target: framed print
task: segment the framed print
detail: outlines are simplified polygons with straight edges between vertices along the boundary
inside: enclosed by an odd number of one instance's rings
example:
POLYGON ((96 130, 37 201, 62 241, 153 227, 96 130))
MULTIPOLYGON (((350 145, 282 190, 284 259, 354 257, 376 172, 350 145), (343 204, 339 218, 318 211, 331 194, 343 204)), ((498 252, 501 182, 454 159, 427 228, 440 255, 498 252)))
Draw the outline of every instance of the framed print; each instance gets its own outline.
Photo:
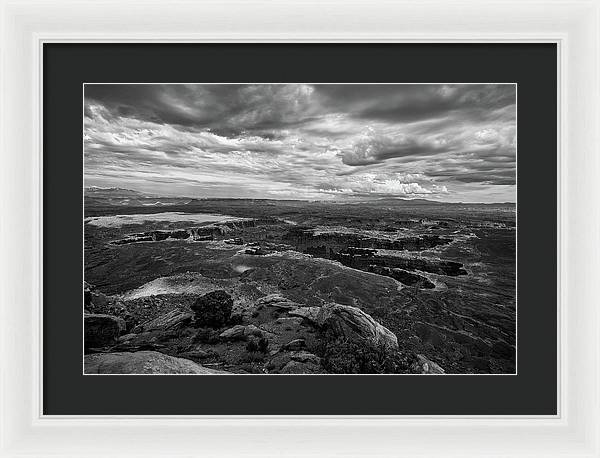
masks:
POLYGON ((599 217, 587 204, 598 191, 598 17, 598 3, 551 4, 543 11, 527 0, 509 9, 495 2, 471 3, 468 15, 452 4, 382 4, 377 12, 364 3, 311 5, 293 2, 262 8, 261 4, 180 3, 171 8, 144 2, 103 5, 54 2, 51 8, 4 2, 3 119, 7 211, 2 239, 8 262, 3 272, 3 454, 187 454, 289 456, 345 454, 507 455, 598 456, 598 313, 595 307, 599 217))

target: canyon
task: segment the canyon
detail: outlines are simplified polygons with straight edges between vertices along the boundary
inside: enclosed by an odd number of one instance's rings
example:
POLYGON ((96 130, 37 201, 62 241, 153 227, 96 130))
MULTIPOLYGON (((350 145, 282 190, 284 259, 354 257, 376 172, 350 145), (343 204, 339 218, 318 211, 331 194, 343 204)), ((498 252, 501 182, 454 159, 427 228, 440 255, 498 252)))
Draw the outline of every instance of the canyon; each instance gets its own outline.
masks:
MULTIPOLYGON (((158 208, 138 204, 130 206, 95 194, 85 207, 84 234, 86 296, 84 321, 93 329, 105 321, 115 335, 107 342, 99 342, 91 333, 85 356, 144 352, 155 352, 194 362, 204 369, 188 366, 193 373, 359 373, 514 373, 516 367, 515 207, 509 204, 485 205, 398 201, 348 203, 235 199, 179 199, 158 208), (224 321, 207 327, 193 310, 194 304, 216 291, 223 291, 223 298, 231 298, 231 310, 224 321), (398 345, 384 348, 369 335, 391 336, 398 345), (96 224, 102 217, 111 223, 96 224), (97 315, 115 317, 113 322, 97 315), (357 354, 370 356, 357 361, 357 354)), ((107 356, 94 356, 93 371, 103 370, 99 360, 118 361, 107 356)), ((180 371, 188 365, 170 359, 167 365, 180 371)), ((140 356, 159 362, 164 360, 147 353, 140 356)))

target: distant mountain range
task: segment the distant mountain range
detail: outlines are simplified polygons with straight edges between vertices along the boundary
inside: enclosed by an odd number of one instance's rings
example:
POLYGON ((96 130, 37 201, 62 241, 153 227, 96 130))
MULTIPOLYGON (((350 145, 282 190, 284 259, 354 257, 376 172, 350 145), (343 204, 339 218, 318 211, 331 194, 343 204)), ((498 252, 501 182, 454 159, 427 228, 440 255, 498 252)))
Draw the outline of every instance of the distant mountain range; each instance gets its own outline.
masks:
POLYGON ((148 197, 153 197, 148 194, 138 191, 116 187, 105 187, 91 186, 84 189, 84 193, 85 197, 104 198, 125 198, 148 197))
MULTIPOLYGON (((163 197, 134 190, 117 187, 105 187, 91 186, 84 189, 85 204, 98 205, 139 206, 151 206, 182 205, 186 204, 193 205, 208 201, 222 200, 249 201, 263 201, 284 202, 276 199, 230 198, 204 198, 176 197, 163 197)), ((460 206, 471 205, 488 205, 506 207, 515 207, 515 203, 508 202, 498 203, 477 203, 459 202, 455 203, 436 201, 420 198, 413 199, 403 198, 377 198, 375 199, 368 199, 341 201, 336 201, 331 203, 348 204, 359 204, 368 202, 373 205, 388 206, 417 206, 456 205, 460 206)))
POLYGON ((180 205, 189 203, 191 199, 186 197, 162 197, 138 191, 116 187, 103 187, 91 186, 84 189, 85 204, 91 206, 149 206, 147 207, 157 206, 180 205))
POLYGON ((470 205, 486 205, 499 206, 514 207, 516 203, 506 202, 491 203, 471 202, 452 202, 436 201, 420 198, 413 199, 401 198, 383 198, 379 199, 373 200, 374 203, 385 205, 401 205, 424 206, 447 205, 457 205, 461 206, 470 205))

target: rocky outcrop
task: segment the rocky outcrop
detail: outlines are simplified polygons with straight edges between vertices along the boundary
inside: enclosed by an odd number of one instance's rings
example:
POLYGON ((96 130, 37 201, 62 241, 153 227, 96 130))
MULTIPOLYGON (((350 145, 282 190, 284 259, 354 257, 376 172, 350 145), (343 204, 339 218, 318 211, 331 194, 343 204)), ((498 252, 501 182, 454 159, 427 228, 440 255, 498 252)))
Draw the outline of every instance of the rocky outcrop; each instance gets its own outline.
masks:
POLYGON ((301 326, 304 320, 300 317, 294 316, 296 317, 281 317, 274 320, 273 324, 277 326, 282 326, 288 328, 295 328, 301 326))
POLYGON ((297 317, 301 317, 314 324, 318 324, 317 318, 321 307, 298 307, 288 312, 288 314, 297 317))
POLYGON ((193 316, 191 313, 176 309, 171 311, 156 318, 136 326, 132 331, 132 333, 138 333, 150 331, 161 330, 161 331, 174 330, 191 322, 193 316))
POLYGON ((466 275, 469 273, 463 268, 463 264, 458 262, 414 257, 410 256, 386 255, 370 249, 356 248, 351 247, 331 257, 349 267, 372 272, 373 266, 379 266, 391 269, 401 269, 411 271, 417 270, 419 271, 441 275, 452 276, 466 275))
POLYGON ((308 364, 321 365, 321 358, 312 353, 305 351, 297 351, 291 353, 291 359, 303 363, 308 364))
POLYGON ((320 373, 320 367, 315 365, 311 363, 305 363, 294 360, 291 360, 281 369, 279 373, 284 374, 303 374, 320 373))
POLYGON ((298 374, 315 373, 320 373, 324 372, 321 366, 321 358, 313 354, 306 351, 294 351, 292 352, 279 352, 273 356, 266 366, 270 373, 298 374))
POLYGON ((84 281, 83 283, 84 289, 84 313, 86 314, 107 315, 120 317, 124 320, 128 330, 130 330, 132 326, 132 317, 126 305, 118 297, 105 294, 89 283, 84 281))
POLYGON ((346 339, 350 341, 367 341, 375 345, 396 349, 398 348, 398 341, 396 335, 388 329, 376 321, 369 315, 358 308, 334 303, 330 303, 320 307, 299 307, 289 312, 289 315, 301 317, 325 331, 330 333, 335 337, 346 339))
POLYGON ((420 374, 443 374, 445 373, 444 369, 434 362, 430 360, 421 354, 416 355, 417 361, 411 366, 412 372, 420 374))
POLYGON ((322 257, 330 257, 351 247, 356 248, 399 250, 419 251, 450 243, 452 239, 435 235, 424 235, 417 237, 372 237, 346 231, 338 232, 331 231, 317 232, 312 228, 292 227, 284 237, 285 241, 295 246, 296 250, 322 257))
POLYGON ((287 298, 281 294, 269 294, 269 295, 261 297, 247 305, 241 312, 242 318, 246 320, 251 320, 253 317, 258 315, 260 311, 271 310, 275 312, 282 311, 290 311, 302 306, 301 305, 287 298))
POLYGON ((256 306, 270 306, 275 307, 281 309, 287 309, 289 310, 294 309, 299 306, 299 304, 287 298, 280 294, 271 294, 261 298, 256 301, 256 306))
POLYGON ((237 325, 222 332, 219 336, 221 339, 228 340, 246 340, 251 336, 268 338, 270 334, 266 332, 254 325, 250 324, 251 325, 237 325))
POLYGON ((100 348, 114 344, 121 333, 127 328, 124 320, 118 317, 102 314, 92 314, 84 313, 84 343, 85 349, 94 348, 100 348))
POLYGON ((323 331, 328 332, 335 338, 342 338, 354 342, 366 341, 377 346, 381 346, 393 349, 399 349, 398 342, 396 335, 391 331, 376 321, 369 315, 358 308, 334 303, 330 303, 320 307, 299 307, 289 312, 289 315, 301 317, 305 319, 323 331))
POLYGON ((233 307, 233 299, 228 293, 223 290, 217 290, 206 294, 197 299, 195 303, 191 307, 195 314, 195 322, 197 326, 220 327, 224 325, 230 320, 233 307))
POLYGON ((138 352, 108 353, 99 353, 86 355, 84 359, 84 372, 87 374, 227 374, 227 372, 210 369, 187 359, 173 357, 154 351, 140 351, 138 352))
POLYGON ((399 268, 392 268, 374 265, 370 265, 363 270, 393 278, 398 281, 407 286, 413 286, 422 289, 432 289, 436 286, 428 279, 421 275, 415 274, 399 268))
POLYGON ((295 339, 291 341, 290 341, 282 346, 282 350, 294 351, 303 349, 306 347, 306 343, 305 339, 295 339))
POLYGON ((398 341, 396 335, 376 321, 369 315, 355 307, 332 303, 321 307, 317 316, 317 323, 322 329, 331 333, 335 336, 352 341, 366 341, 375 345, 393 349, 398 349, 398 341))
MULTIPOLYGON (((136 233, 129 234, 123 239, 114 240, 112 244, 117 245, 121 245, 139 242, 152 242, 170 240, 192 239, 195 241, 212 240, 217 237, 237 231, 249 227, 256 227, 256 221, 252 219, 240 219, 235 221, 229 221, 211 224, 205 226, 174 230, 159 230, 136 233)), ((272 224, 272 222, 265 220, 261 220, 261 223, 268 224, 272 224)))

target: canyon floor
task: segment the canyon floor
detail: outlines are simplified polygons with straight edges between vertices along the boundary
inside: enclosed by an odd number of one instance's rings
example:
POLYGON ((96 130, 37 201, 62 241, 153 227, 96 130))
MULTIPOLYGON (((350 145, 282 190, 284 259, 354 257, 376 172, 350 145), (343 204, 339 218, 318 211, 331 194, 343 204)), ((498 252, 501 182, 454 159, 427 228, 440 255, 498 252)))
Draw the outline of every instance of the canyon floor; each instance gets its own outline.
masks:
POLYGON ((472 374, 516 373, 516 246, 515 204, 453 204, 416 200, 387 200, 351 203, 234 199, 121 200, 86 197, 84 227, 84 263, 85 373, 206 373, 275 374, 403 373, 472 374))

